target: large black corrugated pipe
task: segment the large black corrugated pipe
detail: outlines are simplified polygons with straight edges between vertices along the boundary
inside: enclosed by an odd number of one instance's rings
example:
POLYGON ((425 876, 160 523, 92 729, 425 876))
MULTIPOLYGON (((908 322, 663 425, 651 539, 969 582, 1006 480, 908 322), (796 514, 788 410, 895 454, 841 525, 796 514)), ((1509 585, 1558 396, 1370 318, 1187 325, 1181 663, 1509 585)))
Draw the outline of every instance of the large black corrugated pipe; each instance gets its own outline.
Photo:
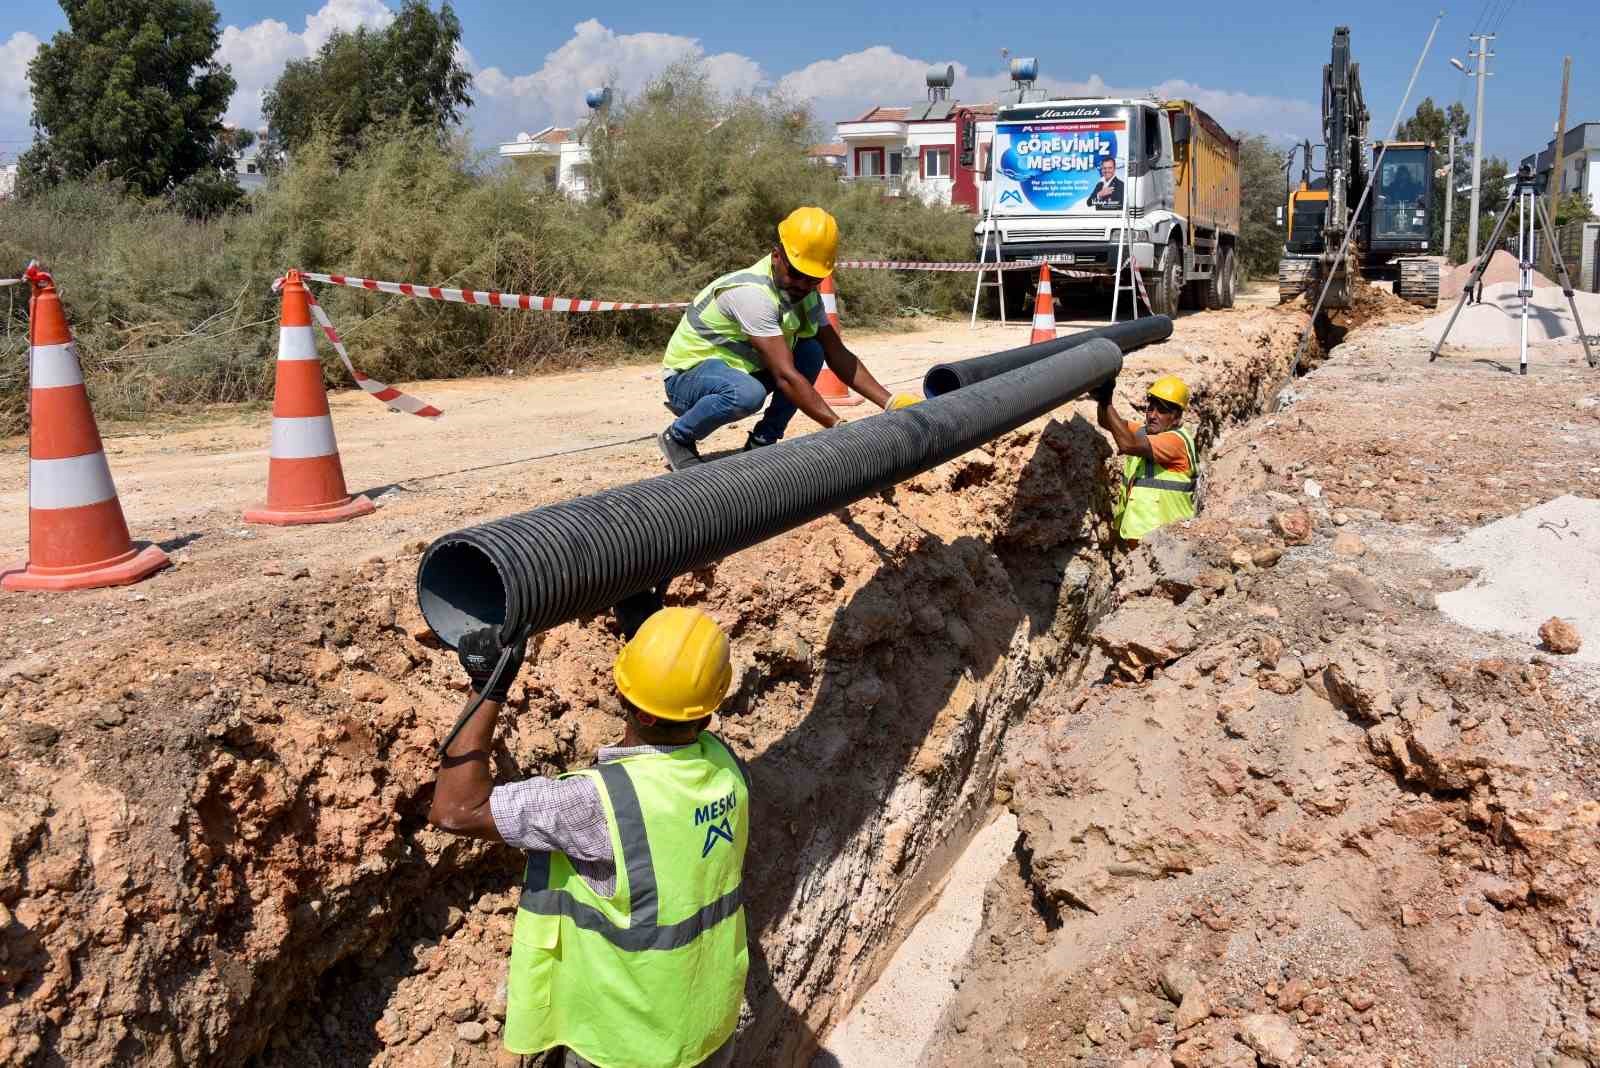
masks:
POLYGON ((934 365, 925 375, 923 389, 926 397, 940 396, 1032 363, 1063 350, 1077 347, 1097 338, 1111 340, 1125 353, 1170 337, 1173 329, 1171 318, 1163 316, 1152 316, 1092 329, 1049 341, 947 364, 934 365))
POLYGON ((1112 341, 1096 338, 1058 357, 1049 358, 943 397, 696 467, 499 519, 445 535, 434 542, 421 558, 417 579, 420 609, 436 636, 453 647, 467 630, 498 624, 506 641, 604 610, 671 577, 703 567, 954 458, 1085 393, 1121 371, 1122 353, 1112 341))

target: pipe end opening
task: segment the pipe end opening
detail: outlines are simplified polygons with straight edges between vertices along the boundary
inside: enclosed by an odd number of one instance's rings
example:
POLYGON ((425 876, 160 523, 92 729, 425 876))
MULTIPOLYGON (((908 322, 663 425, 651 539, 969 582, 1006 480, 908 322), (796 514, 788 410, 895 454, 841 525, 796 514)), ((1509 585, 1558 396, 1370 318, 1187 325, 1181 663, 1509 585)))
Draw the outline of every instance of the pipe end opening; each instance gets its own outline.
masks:
POLYGON ((418 576, 418 603, 423 616, 439 639, 454 649, 467 632, 486 626, 503 627, 508 611, 508 598, 504 580, 488 555, 476 545, 458 541, 437 544, 428 551, 421 563, 418 576))
POLYGON ((960 376, 951 369, 942 366, 938 366, 929 370, 925 376, 923 386, 925 396, 929 398, 937 397, 958 390, 961 386, 960 376))

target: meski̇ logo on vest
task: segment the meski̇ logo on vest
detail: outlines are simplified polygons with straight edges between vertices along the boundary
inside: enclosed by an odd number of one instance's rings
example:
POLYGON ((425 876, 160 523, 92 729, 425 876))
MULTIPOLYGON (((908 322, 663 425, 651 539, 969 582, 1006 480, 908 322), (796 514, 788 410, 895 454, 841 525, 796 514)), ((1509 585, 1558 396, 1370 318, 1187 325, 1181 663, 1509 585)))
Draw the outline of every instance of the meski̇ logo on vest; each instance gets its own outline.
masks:
POLYGON ((1088 199, 1104 181, 1103 169, 1108 162, 1115 167, 1115 180, 1125 177, 1126 119, 1120 118, 1003 124, 996 131, 995 146, 998 152, 993 179, 996 185, 996 204, 1021 206, 1022 202, 1039 211, 1062 212, 1088 207, 1088 199))
POLYGON ((737 806, 736 793, 730 792, 727 796, 709 804, 696 807, 694 815, 694 825, 698 827, 704 825, 706 829, 701 858, 707 857, 719 841, 724 841, 733 846, 735 840, 730 820, 727 815, 737 806))

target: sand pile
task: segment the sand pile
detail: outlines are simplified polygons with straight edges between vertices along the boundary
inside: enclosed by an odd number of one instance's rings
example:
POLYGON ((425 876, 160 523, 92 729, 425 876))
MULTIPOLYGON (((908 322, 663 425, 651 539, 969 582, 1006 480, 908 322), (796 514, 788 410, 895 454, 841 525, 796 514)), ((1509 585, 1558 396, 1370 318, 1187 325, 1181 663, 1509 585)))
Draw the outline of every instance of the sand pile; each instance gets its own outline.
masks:
MULTIPOLYGON (((1520 336, 1522 304, 1516 280, 1485 284, 1482 303, 1464 306, 1448 338, 1449 345, 1466 348, 1495 348, 1518 345, 1520 336)), ((1547 282, 1541 284, 1536 273, 1529 318, 1528 339, 1531 344, 1577 337, 1579 331, 1563 291, 1547 282)), ((1600 329, 1600 295, 1575 291, 1574 297, 1585 331, 1592 335, 1600 329)), ((1437 342, 1456 307, 1453 301, 1417 325, 1417 331, 1431 342, 1437 342)))
MULTIPOLYGON (((1515 256, 1504 250, 1495 251, 1483 278, 1485 289, 1497 283, 1516 283, 1519 279, 1519 266, 1515 256)), ((1452 268, 1446 267, 1441 271, 1440 288, 1440 303, 1457 300, 1471 273, 1476 260, 1452 268)), ((1558 284, 1535 271, 1533 275, 1534 288, 1552 287, 1558 284)))

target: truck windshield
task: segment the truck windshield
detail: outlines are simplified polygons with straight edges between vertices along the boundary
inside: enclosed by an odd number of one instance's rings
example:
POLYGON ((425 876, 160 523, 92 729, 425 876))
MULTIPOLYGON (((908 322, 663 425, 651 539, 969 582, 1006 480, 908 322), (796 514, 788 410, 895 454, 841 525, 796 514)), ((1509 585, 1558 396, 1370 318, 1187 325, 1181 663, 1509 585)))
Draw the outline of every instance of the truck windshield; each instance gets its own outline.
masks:
POLYGON ((1390 148, 1384 155, 1374 202, 1374 237, 1427 237, 1427 200, 1429 188, 1427 180, 1427 150, 1423 148, 1390 148))

